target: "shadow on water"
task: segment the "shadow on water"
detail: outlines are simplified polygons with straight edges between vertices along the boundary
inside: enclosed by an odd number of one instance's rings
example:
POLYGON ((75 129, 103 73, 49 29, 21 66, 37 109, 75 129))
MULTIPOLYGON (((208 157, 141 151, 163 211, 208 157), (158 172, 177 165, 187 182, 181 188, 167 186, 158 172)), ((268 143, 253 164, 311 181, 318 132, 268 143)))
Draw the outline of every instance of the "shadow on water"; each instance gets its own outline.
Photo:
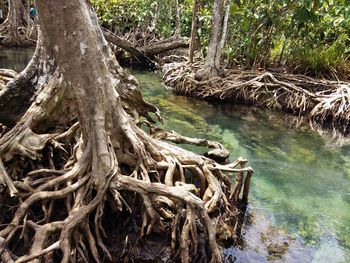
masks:
MULTIPOLYGON (((162 85, 158 75, 147 72, 133 72, 140 82, 144 96, 159 107, 165 120, 164 127, 169 130, 174 130, 188 136, 203 137, 222 142, 230 149, 233 159, 242 156, 248 159, 255 172, 252 180, 250 200, 244 217, 239 218, 240 230, 234 245, 224 250, 224 262, 350 262, 350 144, 339 145, 323 138, 309 129, 307 125, 300 125, 299 129, 293 129, 287 116, 257 109, 230 105, 218 105, 174 95, 162 85)), ((0 67, 23 69, 33 51, 0 51, 0 67)), ((206 149, 183 146, 202 154, 206 149)))

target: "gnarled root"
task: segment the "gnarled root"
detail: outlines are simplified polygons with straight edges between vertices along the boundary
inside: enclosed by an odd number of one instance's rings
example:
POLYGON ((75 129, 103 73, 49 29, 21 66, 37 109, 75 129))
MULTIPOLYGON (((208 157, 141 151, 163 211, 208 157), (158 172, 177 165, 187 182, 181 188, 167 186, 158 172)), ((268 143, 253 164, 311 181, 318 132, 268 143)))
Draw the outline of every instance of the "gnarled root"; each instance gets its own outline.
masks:
POLYGON ((165 84, 174 87, 174 93, 210 100, 232 100, 269 108, 273 108, 286 111, 300 116, 305 115, 311 120, 326 126, 330 123, 342 133, 346 135, 350 130, 349 122, 350 118, 350 102, 349 98, 350 84, 346 82, 314 79, 307 76, 268 72, 245 71, 229 70, 225 73, 225 77, 215 76, 207 79, 203 76, 204 81, 196 81, 195 76, 196 72, 200 72, 204 66, 199 62, 191 64, 185 62, 167 63, 163 68, 163 77, 165 84))
POLYGON ((9 7, 8 14, 6 19, 0 26, 0 34, 1 38, 0 41, 2 45, 7 46, 14 47, 12 46, 19 47, 32 45, 36 42, 32 37, 32 33, 34 33, 30 29, 34 27, 34 23, 27 13, 27 9, 26 8, 21 1, 14 1, 9 3, 9 7))
MULTIPOLYGON (((247 161, 240 159, 230 164, 221 165, 212 160, 158 140, 151 137, 132 123, 121 121, 122 137, 111 137, 108 146, 109 160, 99 174, 93 174, 94 157, 96 144, 90 139, 84 142, 81 126, 77 122, 65 131, 48 134, 35 134, 26 120, 32 119, 31 123, 35 123, 35 116, 40 116, 38 106, 32 106, 22 121, 1 139, 1 158, 4 163, 2 171, 3 183, 7 185, 8 193, 19 203, 14 212, 7 210, 8 215, 1 220, 6 225, 0 232, 0 237, 3 238, 6 249, 12 249, 13 253, 21 255, 15 262, 37 262, 41 258, 54 258, 63 262, 79 260, 102 262, 101 251, 110 261, 112 257, 106 243, 104 219, 108 213, 105 208, 108 195, 113 195, 116 211, 128 211, 137 210, 138 205, 143 206, 141 221, 137 221, 140 227, 140 237, 149 235, 164 228, 164 223, 171 226, 171 245, 174 253, 180 249, 181 262, 191 262, 192 255, 197 255, 202 261, 221 262, 221 254, 216 235, 216 221, 225 216, 230 209, 235 212, 236 195, 230 202, 229 193, 241 192, 241 189, 231 189, 231 182, 224 172, 252 174, 252 169, 243 167, 247 161), (14 240, 29 240, 33 240, 30 246, 24 246, 25 253, 19 253, 12 245, 14 240), (138 193, 141 203, 127 201, 129 193, 138 193), (116 139, 124 142, 117 144, 116 139)), ((219 144, 203 140, 180 137, 182 142, 215 147, 223 147, 219 144)), ((9 256, 9 250, 2 250, 2 257, 9 256)), ((54 101, 42 99, 42 104, 54 101)), ((163 135, 163 139, 176 140, 170 136, 166 139, 163 135)), ((119 112, 118 116, 125 116, 119 112)))
MULTIPOLYGON (((46 23, 41 19, 41 33, 58 47, 49 47, 47 51, 58 50, 44 66, 48 71, 37 73, 45 80, 37 83, 31 106, 15 126, 0 139, 1 183, 7 186, 1 197, 6 208, 0 215, 1 223, 0 238, 4 238, 4 247, 18 257, 17 262, 37 262, 43 258, 62 262, 91 261, 100 262, 113 259, 107 240, 107 230, 123 225, 126 229, 133 228, 141 241, 147 242, 147 238, 158 232, 169 233, 167 243, 175 259, 177 254, 183 262, 189 262, 198 251, 198 261, 222 262, 217 236, 217 222, 237 213, 235 207, 242 188, 248 187, 240 182, 233 190, 227 173, 247 174, 249 178, 253 170, 249 167, 243 167, 247 161, 240 159, 230 164, 220 164, 209 158, 195 154, 165 142, 160 139, 184 142, 223 149, 220 144, 204 140, 187 138, 176 134, 154 132, 150 123, 154 122, 149 113, 154 113, 160 120, 159 109, 143 100, 136 79, 125 73, 114 59, 93 15, 88 20, 89 4, 85 1, 65 1, 63 6, 54 1, 37 1, 38 13, 47 14, 54 10, 59 14, 70 12, 79 26, 80 36, 89 48, 101 44, 101 48, 90 48, 82 53, 75 31, 64 24, 71 24, 60 16, 57 24, 46 23), (64 30, 72 30, 66 40, 61 42, 60 37, 64 30), (118 225, 108 228, 109 217, 115 217, 118 225), (144 123, 148 124, 152 136, 139 127, 144 123), (94 68, 90 75, 81 70, 82 66, 94 68), (229 199, 231 192, 238 193, 229 199)), ((129 246, 127 237, 123 247, 129 246)), ((121 253, 115 256, 121 258, 121 253)))
POLYGON ((35 30, 22 25, 16 28, 15 28, 7 22, 8 20, 2 24, 0 29, 1 41, 0 40, 1 45, 8 47, 27 47, 35 45, 36 41, 35 36, 35 30))

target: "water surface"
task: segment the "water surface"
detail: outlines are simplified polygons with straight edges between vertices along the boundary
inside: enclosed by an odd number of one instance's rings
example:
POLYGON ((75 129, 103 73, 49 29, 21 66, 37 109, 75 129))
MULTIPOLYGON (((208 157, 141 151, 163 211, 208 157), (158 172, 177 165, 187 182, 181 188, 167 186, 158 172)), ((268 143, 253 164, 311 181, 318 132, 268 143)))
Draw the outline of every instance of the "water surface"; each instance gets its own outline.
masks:
MULTIPOLYGON (((174 95, 162 85, 158 76, 153 73, 134 73, 141 83, 143 93, 150 101, 159 106, 165 119, 164 127, 176 131, 188 136, 202 137, 222 142, 231 152, 231 160, 243 155, 255 170, 252 182, 250 201, 239 245, 225 250, 225 261, 232 262, 350 262, 350 145, 339 145, 327 140, 305 126, 298 129, 292 129, 284 114, 278 114, 258 109, 228 105, 215 105, 205 102, 174 95)), ((204 150, 188 146, 201 154, 204 150)))
POLYGON ((27 64, 30 60, 34 52, 34 49, 30 49, 30 48, 26 49, 20 48, 13 48, 9 49, 0 49, 0 68, 5 68, 12 69, 18 72, 19 72, 24 69, 27 64))

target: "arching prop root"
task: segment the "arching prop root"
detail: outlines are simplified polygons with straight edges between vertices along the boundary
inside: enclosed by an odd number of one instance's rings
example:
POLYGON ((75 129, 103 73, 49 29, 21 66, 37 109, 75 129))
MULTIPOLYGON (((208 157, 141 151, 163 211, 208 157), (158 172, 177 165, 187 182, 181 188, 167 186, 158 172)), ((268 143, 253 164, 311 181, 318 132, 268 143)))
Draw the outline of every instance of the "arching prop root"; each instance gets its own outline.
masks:
POLYGON ((231 100, 263 107, 278 109, 301 116, 307 116, 310 120, 325 126, 330 124, 342 133, 346 135, 350 132, 350 83, 339 81, 329 81, 311 78, 306 76, 267 72, 227 70, 224 77, 215 77, 205 81, 196 81, 194 78, 195 73, 203 67, 200 61, 193 64, 184 62, 178 63, 168 63, 163 68, 163 77, 165 84, 173 87, 175 93, 203 99, 214 100, 231 100))
MULTIPOLYGON (((44 258, 57 257, 63 262, 68 262, 74 258, 89 261, 93 258, 97 262, 102 262, 101 251, 111 260, 111 255, 105 243, 105 230, 104 220, 106 201, 112 195, 116 211, 125 209, 129 211, 136 209, 136 203, 128 203, 126 197, 130 192, 139 194, 143 208, 140 237, 147 236, 157 229, 162 229, 164 222, 171 225, 171 246, 174 252, 178 250, 182 262, 190 262, 191 256, 196 255, 205 261, 221 262, 221 251, 216 239, 216 223, 220 218, 236 213, 235 206, 242 188, 242 182, 231 190, 231 181, 224 172, 236 173, 239 179, 245 173, 250 178, 252 171, 251 167, 243 168, 247 160, 239 159, 231 164, 221 165, 210 159, 195 154, 150 137, 139 128, 125 126, 126 145, 121 146, 124 150, 110 150, 113 163, 103 176, 103 183, 96 184, 96 175, 92 174, 93 145, 82 141, 80 125, 76 122, 67 131, 48 134, 34 134, 26 121, 22 121, 1 139, 2 173, 2 184, 6 184, 8 191, 2 196, 12 195, 14 199, 20 201, 16 209, 6 211, 7 216, 2 216, 1 221, 5 226, 0 233, 0 237, 4 239, 6 250, 2 250, 2 256, 8 256, 10 248, 15 255, 18 251, 12 246, 15 241, 33 240, 30 247, 24 246, 25 253, 21 253, 15 262, 27 262, 44 258), (136 150, 143 141, 146 153, 139 155, 136 150)), ((204 140, 181 137, 181 143, 188 143, 224 149, 221 144, 204 140)), ((170 132, 166 139, 175 142, 179 135, 170 132)), ((23 118, 28 119, 35 110, 30 110, 23 118)))

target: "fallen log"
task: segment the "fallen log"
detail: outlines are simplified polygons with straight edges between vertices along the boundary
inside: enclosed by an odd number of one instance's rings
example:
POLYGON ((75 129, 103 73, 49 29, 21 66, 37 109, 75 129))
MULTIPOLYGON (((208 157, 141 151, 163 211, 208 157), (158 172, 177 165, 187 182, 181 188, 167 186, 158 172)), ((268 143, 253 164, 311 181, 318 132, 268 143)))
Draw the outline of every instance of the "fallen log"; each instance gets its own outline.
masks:
POLYGON ((121 37, 116 35, 107 29, 103 28, 103 33, 107 41, 113 44, 127 52, 131 54, 131 56, 137 60, 130 63, 129 58, 125 57, 118 59, 134 66, 136 65, 152 69, 155 69, 156 63, 154 60, 155 56, 162 54, 168 51, 180 48, 184 48, 188 47, 188 40, 184 38, 177 37, 173 37, 163 40, 157 42, 153 44, 148 45, 141 47, 136 47, 127 40, 121 37))
POLYGON ((154 68, 155 66, 155 62, 150 59, 144 52, 139 50, 139 49, 134 47, 130 42, 114 34, 110 31, 106 29, 103 28, 103 33, 106 40, 111 43, 128 52, 137 60, 138 64, 148 68, 154 68))
POLYGON ((168 51, 180 48, 187 48, 189 45, 188 40, 184 38, 172 38, 174 37, 160 41, 154 44, 148 45, 140 49, 148 56, 151 57, 157 56, 156 55, 164 53, 168 51))

